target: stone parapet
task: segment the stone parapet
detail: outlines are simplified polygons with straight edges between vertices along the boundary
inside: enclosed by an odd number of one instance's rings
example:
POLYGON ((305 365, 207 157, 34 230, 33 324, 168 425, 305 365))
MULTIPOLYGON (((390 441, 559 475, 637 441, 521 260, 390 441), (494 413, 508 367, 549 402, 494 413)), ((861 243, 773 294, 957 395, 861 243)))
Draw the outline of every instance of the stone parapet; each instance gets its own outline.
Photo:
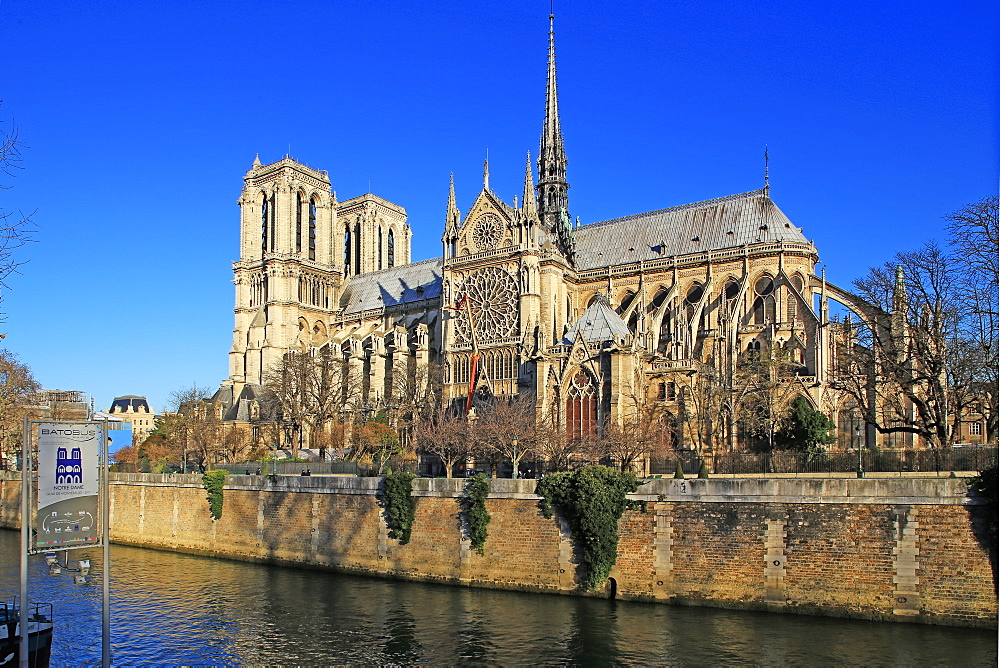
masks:
MULTIPOLYGON (((979 627, 996 627, 997 601, 991 562, 971 521, 986 509, 967 497, 965 479, 801 479, 647 480, 633 497, 644 502, 643 509, 626 511, 619 523, 618 561, 601 590, 585 592, 586 567, 565 518, 542 516, 533 480, 493 479, 486 506, 491 518, 483 553, 471 549, 461 503, 467 479, 415 479, 416 514, 410 542, 406 546, 389 537, 379 494, 381 479, 327 476, 262 476, 233 474, 226 477, 222 518, 212 520, 199 474, 111 474, 111 539, 118 543, 259 562, 322 568, 386 577, 481 587, 590 596, 613 596, 630 600, 979 627)), ((20 474, 0 473, 0 526, 19 527, 20 474)))

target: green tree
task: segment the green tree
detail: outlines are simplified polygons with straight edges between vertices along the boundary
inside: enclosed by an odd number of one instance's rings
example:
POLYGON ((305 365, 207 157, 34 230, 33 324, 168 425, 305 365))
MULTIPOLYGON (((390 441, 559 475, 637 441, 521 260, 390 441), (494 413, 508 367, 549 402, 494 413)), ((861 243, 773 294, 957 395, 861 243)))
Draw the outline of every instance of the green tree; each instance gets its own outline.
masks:
POLYGON ((805 397, 799 396, 792 401, 790 413, 784 418, 774 436, 775 444, 778 449, 805 452, 815 451, 822 445, 828 445, 836 442, 836 437, 830 433, 837 426, 826 414, 813 408, 805 397))

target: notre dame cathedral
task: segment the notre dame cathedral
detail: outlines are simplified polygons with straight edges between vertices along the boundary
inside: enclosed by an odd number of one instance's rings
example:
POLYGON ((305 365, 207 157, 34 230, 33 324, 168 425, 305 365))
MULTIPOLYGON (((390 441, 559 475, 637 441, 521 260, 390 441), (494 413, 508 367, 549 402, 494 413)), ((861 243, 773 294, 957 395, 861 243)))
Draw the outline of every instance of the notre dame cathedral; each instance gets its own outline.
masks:
MULTIPOLYGON (((836 420, 842 441, 858 427, 829 386, 843 324, 829 321, 828 298, 849 302, 851 297, 816 275, 817 249, 774 203, 765 188, 583 225, 572 222, 567 165, 557 95, 554 35, 550 16, 546 105, 537 163, 528 158, 522 191, 512 207, 490 189, 487 165, 481 192, 463 216, 451 185, 443 231, 441 257, 413 262, 410 255, 411 230, 404 207, 370 193, 338 202, 327 174, 286 158, 266 165, 256 158, 245 176, 241 197, 240 260, 233 264, 236 289, 235 323, 229 379, 218 395, 230 420, 248 420, 265 375, 291 350, 338 349, 361 382, 357 401, 373 407, 390 399, 394 378, 419 368, 440 373, 446 398, 460 399, 473 390, 499 396, 532 394, 538 411, 554 416, 570 435, 585 435, 652 400, 675 415, 697 382, 730 386, 742 355, 779 348, 795 370, 785 381, 786 396, 801 396, 836 420)), ((722 403, 707 437, 676 433, 698 450, 739 448, 732 407, 722 403)))

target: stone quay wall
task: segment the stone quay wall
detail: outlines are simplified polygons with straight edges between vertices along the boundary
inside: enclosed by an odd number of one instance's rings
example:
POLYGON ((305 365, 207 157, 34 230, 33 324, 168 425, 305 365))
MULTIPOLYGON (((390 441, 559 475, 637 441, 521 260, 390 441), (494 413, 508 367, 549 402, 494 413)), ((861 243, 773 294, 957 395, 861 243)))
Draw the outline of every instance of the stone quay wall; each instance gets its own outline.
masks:
MULTIPOLYGON (((583 592, 584 566, 564 520, 542 516, 532 480, 491 479, 489 535, 482 556, 471 549, 462 520, 460 503, 466 480, 415 479, 416 515, 410 543, 402 545, 389 537, 378 495, 379 478, 229 475, 225 483, 223 516, 212 521, 200 475, 111 474, 111 533, 113 542, 218 557, 470 586, 745 609, 993 628, 997 625, 997 598, 990 558, 977 542, 970 519, 975 510, 963 479, 787 479, 651 480, 631 497, 647 502, 645 511, 626 511, 621 521, 617 563, 602 591, 583 592)), ((20 474, 0 475, 0 526, 19 527, 20 474)))

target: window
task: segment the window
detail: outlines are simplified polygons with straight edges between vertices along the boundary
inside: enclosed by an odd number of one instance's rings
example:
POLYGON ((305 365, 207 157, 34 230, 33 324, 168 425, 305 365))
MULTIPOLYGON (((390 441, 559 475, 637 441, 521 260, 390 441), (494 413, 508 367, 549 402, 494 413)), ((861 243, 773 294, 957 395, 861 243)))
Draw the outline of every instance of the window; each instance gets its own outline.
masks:
POLYGON ((352 244, 350 227, 345 225, 344 242, 344 273, 346 274, 350 272, 352 257, 352 244))
POLYGON ((361 274, 361 254, 362 250, 361 243, 361 237, 360 216, 358 222, 355 223, 354 230, 354 246, 352 250, 354 258, 354 274, 361 274))
POLYGON ((387 238, 387 264, 388 268, 393 268, 395 264, 394 234, 392 229, 389 228, 387 238))
POLYGON ((265 194, 262 199, 261 210, 261 227, 262 231, 261 242, 261 250, 262 254, 266 253, 268 248, 268 213, 269 215, 268 206, 268 200, 265 194))
POLYGON ((301 252, 302 248, 302 198, 301 193, 297 194, 296 209, 296 229, 295 248, 296 252, 301 252))
POLYGON ((982 422, 973 422, 969 424, 969 435, 980 436, 982 433, 982 422))
POLYGON ((566 399, 566 407, 567 433, 571 440, 580 440, 584 437, 595 434, 597 426, 597 392, 592 377, 586 371, 580 370, 573 378, 568 389, 566 399))
POLYGON ((273 251, 276 247, 276 218, 275 195, 272 194, 269 202, 268 211, 268 225, 270 233, 269 242, 269 248, 273 251))
POLYGON ((383 232, 381 226, 379 226, 378 231, 378 268, 379 270, 383 269, 383 232))
POLYGON ((308 234, 308 255, 310 260, 316 260, 316 214, 317 208, 314 200, 311 199, 309 203, 308 234))

